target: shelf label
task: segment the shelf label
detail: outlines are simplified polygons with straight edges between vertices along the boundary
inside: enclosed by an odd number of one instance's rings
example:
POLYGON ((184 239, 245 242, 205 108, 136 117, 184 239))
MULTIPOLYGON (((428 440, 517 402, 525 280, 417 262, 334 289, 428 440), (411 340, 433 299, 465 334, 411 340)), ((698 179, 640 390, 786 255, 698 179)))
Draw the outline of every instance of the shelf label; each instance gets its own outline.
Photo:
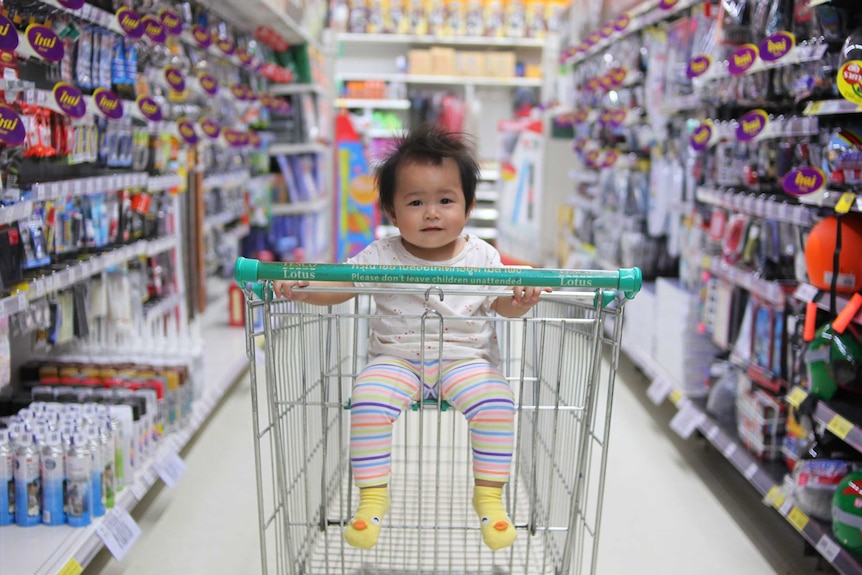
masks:
POLYGON ((809 523, 809 517, 804 512, 794 505, 787 516, 788 521, 801 533, 809 523))
POLYGON ((671 402, 675 405, 677 405, 681 402, 683 398, 683 394, 680 390, 675 390, 670 394, 669 398, 671 402))
POLYGON ((671 429, 684 439, 689 439, 699 425, 705 421, 706 417, 704 413, 699 410, 689 402, 686 403, 673 418, 670 423, 671 429))
POLYGON ((159 12, 159 16, 164 26, 167 33, 172 36, 180 36, 183 30, 183 26, 181 18, 175 11, 169 9, 165 9, 159 12))
POLYGON ((714 442, 719 435, 720 431, 719 426, 714 425, 707 431, 706 436, 710 442, 714 442))
POLYGON ((234 54, 236 49, 235 43, 231 39, 227 38, 217 40, 217 46, 222 53, 227 56, 230 56, 234 54))
POLYGON ((131 487, 131 490, 136 499, 139 501, 143 500, 146 495, 148 491, 148 486, 144 482, 139 480, 134 482, 131 487))
POLYGON ((103 541, 108 549, 117 561, 121 561, 132 547, 142 533, 140 528, 129 514, 121 507, 115 507, 106 514, 96 529, 96 533, 103 541))
POLYGON ((144 33, 144 26, 139 14, 127 7, 121 7, 116 13, 116 21, 121 31, 128 37, 134 39, 139 39, 143 37, 144 33))
POLYGON ((702 152, 707 150, 715 140, 715 131, 712 122, 707 120, 702 122, 699 126, 694 129, 690 138, 690 145, 693 150, 697 152, 702 152))
POLYGON ((57 574, 58 575, 79 575, 83 572, 83 568, 77 560, 74 557, 69 560, 57 574))
POLYGON ((744 44, 731 55, 729 61, 729 71, 732 76, 739 76, 744 74, 754 66, 758 58, 758 47, 752 44, 744 44))
POLYGON ((844 192, 835 207, 835 212, 840 214, 844 214, 849 213, 853 206, 855 202, 856 198, 856 194, 853 192, 844 192))
POLYGON ((174 66, 167 66, 164 70, 164 77, 166 82, 171 89, 177 92, 183 92, 186 88, 184 75, 181 70, 174 66))
POLYGON ((163 22, 157 18, 151 15, 143 16, 142 22, 144 27, 144 31, 148 39, 156 44, 164 44, 167 40, 167 33, 163 22))
POLYGON ((769 491, 765 497, 764 501, 778 510, 783 505, 786 499, 784 494, 779 486, 775 485, 769 491))
POLYGON ((53 62, 58 62, 63 59, 65 52, 63 43, 53 31, 53 30, 45 26, 37 24, 32 24, 27 27, 25 34, 31 49, 37 55, 45 60, 53 62))
POLYGON ((812 302, 817 296, 819 292, 818 288, 810 284, 801 283, 794 292, 793 297, 801 302, 808 303, 812 302))
POLYGON ((791 195, 800 196, 809 194, 820 191, 825 187, 826 181, 826 177, 824 173, 821 169, 809 166, 796 167, 786 174, 782 181, 782 186, 785 192, 791 195))
POLYGON ((218 92, 219 88, 219 84, 217 79, 213 75, 205 73, 201 73, 198 77, 198 80, 202 88, 205 93, 211 96, 215 96, 218 92))
POLYGON ((826 559, 828 563, 832 564, 838 556, 841 551, 841 547, 839 545, 826 535, 823 535, 818 542, 816 546, 817 551, 826 559))
POLYGON ((647 395, 654 405, 660 405, 670 394, 673 390, 673 385, 667 378, 660 376, 653 380, 647 391, 647 395))
POLYGON ((693 58, 689 61, 686 72, 687 79, 693 79, 702 76, 711 68, 713 61, 709 55, 702 55, 693 58))
POLYGON ((180 135, 187 144, 194 145, 198 143, 198 136, 193 122, 185 118, 180 118, 177 122, 177 128, 180 135))
POLYGON ((747 113, 739 120, 736 131, 737 140, 742 142, 751 141, 764 132, 769 122, 768 114, 763 109, 756 109, 747 113))
POLYGON ((212 43, 212 38, 208 30, 203 26, 199 25, 195 25, 192 29, 192 36, 198 46, 205 49, 209 47, 212 43))
POLYGON ((842 65, 837 74, 837 82, 840 94, 847 100, 856 104, 862 104, 862 61, 858 60, 851 60, 842 65))
POLYGON ((19 37, 15 27, 11 21, 0 13, 0 50, 7 52, 13 52, 18 48, 19 42, 19 37))
POLYGON ((793 50, 796 45, 796 40, 794 34, 784 31, 775 33, 763 40, 759 47, 759 55, 762 60, 766 62, 775 62, 785 57, 793 50))
POLYGON ((78 119, 84 117, 87 111, 86 102, 80 90, 74 85, 64 82, 58 82, 53 89, 53 98, 59 110, 66 115, 72 118, 78 119))
POLYGON ((827 426, 827 429, 842 440, 846 438, 849 433, 853 428, 853 424, 843 417, 837 414, 835 414, 829 422, 827 426))
POLYGON ((0 104, 0 141, 11 146, 17 146, 23 143, 26 138, 26 132, 23 123, 17 113, 11 107, 0 104))
POLYGON ((737 451, 738 449, 737 443, 731 442, 724 448, 723 453, 724 457, 730 460, 737 451))
POLYGON ((807 399, 808 395, 807 391, 799 387, 794 387, 788 395, 787 394, 786 400, 788 404, 797 409, 798 409, 803 402, 807 399))
POLYGON ((123 114, 123 105, 121 100, 116 94, 109 90, 102 88, 97 88, 93 95, 93 101, 99 111, 108 119, 117 120, 122 118, 123 114))
POLYGON ((156 460, 153 464, 153 466, 161 479, 168 487, 172 488, 176 486, 184 473, 186 468, 184 461, 176 453, 172 453, 156 460))
POLYGON ((745 470, 744 475, 747 480, 751 482, 754 478, 759 470, 759 466, 755 463, 751 463, 745 470))
POLYGON ((152 97, 144 96, 140 96, 137 101, 137 105, 142 115, 148 120, 154 122, 158 122, 162 121, 163 117, 162 111, 158 103, 152 97))

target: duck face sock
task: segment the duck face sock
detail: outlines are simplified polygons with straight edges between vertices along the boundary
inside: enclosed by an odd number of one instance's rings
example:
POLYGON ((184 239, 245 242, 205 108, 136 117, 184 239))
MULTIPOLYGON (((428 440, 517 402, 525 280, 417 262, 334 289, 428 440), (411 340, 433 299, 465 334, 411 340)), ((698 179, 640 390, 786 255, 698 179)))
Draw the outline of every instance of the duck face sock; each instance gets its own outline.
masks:
POLYGON ((353 547, 364 549, 370 549, 376 545, 379 537, 382 521, 390 506, 388 486, 382 487, 370 487, 360 489, 360 500, 356 513, 344 533, 345 540, 353 547))
POLYGON ((480 519, 482 536, 485 544, 491 549, 495 551, 512 545, 517 535, 514 527, 505 510, 502 499, 503 487, 492 487, 474 486, 473 506, 480 519))

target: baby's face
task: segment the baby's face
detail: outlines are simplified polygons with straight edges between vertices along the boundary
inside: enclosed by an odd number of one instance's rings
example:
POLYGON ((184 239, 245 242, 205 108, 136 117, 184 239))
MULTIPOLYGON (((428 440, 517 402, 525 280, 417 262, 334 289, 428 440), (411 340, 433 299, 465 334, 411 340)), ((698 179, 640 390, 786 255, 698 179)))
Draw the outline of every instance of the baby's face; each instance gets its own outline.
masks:
POLYGON ((393 208, 390 218, 400 231, 406 249, 415 256, 426 260, 439 261, 450 259, 458 254, 462 248, 460 238, 473 206, 466 205, 458 164, 450 158, 445 158, 439 166, 428 164, 410 163, 403 166, 397 171, 393 208))

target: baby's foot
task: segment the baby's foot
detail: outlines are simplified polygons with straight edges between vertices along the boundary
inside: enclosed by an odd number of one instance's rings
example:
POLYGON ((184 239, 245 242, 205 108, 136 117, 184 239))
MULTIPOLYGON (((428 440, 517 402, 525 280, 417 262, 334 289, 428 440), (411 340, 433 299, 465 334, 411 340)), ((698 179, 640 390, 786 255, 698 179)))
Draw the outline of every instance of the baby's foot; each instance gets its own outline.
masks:
POLYGON ((382 521, 390 506, 390 500, 387 487, 381 488, 366 488, 360 489, 360 501, 356 513, 344 533, 345 540, 353 547, 364 549, 370 549, 376 545, 379 537, 382 521))
POLYGON ((517 533, 503 506, 502 497, 503 487, 490 487, 476 486, 474 489, 473 506, 480 519, 482 536, 485 543, 489 548, 495 551, 512 545, 516 539, 517 533))

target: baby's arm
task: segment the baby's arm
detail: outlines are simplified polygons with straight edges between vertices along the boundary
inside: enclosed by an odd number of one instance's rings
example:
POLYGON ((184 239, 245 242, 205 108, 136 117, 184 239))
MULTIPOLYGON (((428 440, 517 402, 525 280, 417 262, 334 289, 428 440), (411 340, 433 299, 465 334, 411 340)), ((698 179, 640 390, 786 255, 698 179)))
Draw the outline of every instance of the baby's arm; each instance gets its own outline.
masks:
POLYGON ((543 292, 552 292, 551 288, 531 287, 513 287, 513 297, 502 296, 498 297, 492 305, 492 309, 501 316, 512 318, 520 317, 537 304, 540 300, 540 294, 543 292))
POLYGON ((354 284, 350 282, 313 282, 289 280, 291 281, 275 281, 273 284, 274 291, 276 296, 280 296, 292 301, 300 301, 309 303, 315 305, 326 306, 335 305, 350 300, 356 294, 348 293, 332 293, 306 292, 301 289, 294 291, 294 287, 302 288, 310 285, 332 287, 353 288, 354 284))

